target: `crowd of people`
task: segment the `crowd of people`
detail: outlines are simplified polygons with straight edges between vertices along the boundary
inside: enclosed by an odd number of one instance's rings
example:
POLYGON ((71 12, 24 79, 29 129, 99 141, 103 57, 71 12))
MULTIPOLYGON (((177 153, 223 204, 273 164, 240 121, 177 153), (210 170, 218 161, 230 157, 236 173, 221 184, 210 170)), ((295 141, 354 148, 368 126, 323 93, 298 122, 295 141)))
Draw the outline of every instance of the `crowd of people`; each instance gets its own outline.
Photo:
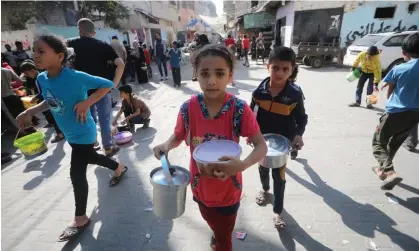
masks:
MULTIPOLYGON (((193 81, 198 81, 202 92, 189 98, 180 107, 173 133, 165 142, 153 147, 155 158, 160 159, 161 153, 167 154, 184 141, 190 148, 191 187, 194 201, 198 204, 201 215, 213 232, 210 242, 211 248, 216 251, 232 251, 232 237, 243 188, 241 173, 258 162, 268 153, 263 134, 273 133, 285 136, 294 146, 290 159, 295 159, 304 145, 303 136, 308 122, 302 89, 296 82, 298 71, 295 52, 290 48, 279 46, 272 49, 267 59, 268 75, 253 92, 249 104, 226 91, 227 85, 233 82, 236 60, 254 50, 256 55, 265 53, 263 35, 249 41, 246 34, 235 41, 230 35, 225 41, 225 45, 211 44, 205 34, 196 34, 190 46, 193 81), (226 156, 221 158, 219 163, 201 164, 193 160, 192 153, 199 144, 214 139, 224 139, 238 142, 242 136, 253 149, 243 160, 226 156)), ((65 138, 72 148, 70 172, 75 198, 75 214, 71 224, 60 234, 59 241, 67 241, 79 236, 91 221, 86 214, 88 191, 86 169, 89 163, 106 167, 115 172, 108 185, 116 186, 128 171, 128 167, 111 159, 119 150, 114 144, 111 134, 111 125, 117 126, 120 116, 124 115, 124 122, 132 129, 137 124, 149 127, 151 112, 146 103, 137 96, 126 80, 137 78, 139 84, 149 82, 151 57, 155 60, 162 81, 168 79, 168 61, 172 71, 174 86, 181 86, 180 64, 181 56, 177 41, 169 45, 157 34, 153 49, 135 40, 132 49, 125 41, 121 44, 115 35, 110 45, 95 38, 95 27, 90 19, 81 19, 78 23, 79 37, 65 42, 54 36, 44 35, 35 38, 33 60, 23 59, 19 69, 25 78, 34 79, 32 91, 37 95, 37 104, 26 110, 21 106, 13 112, 20 129, 34 131, 34 117, 41 112, 56 131, 55 143, 65 138), (111 89, 118 87, 123 104, 113 119, 111 89), (100 127, 104 155, 97 153, 100 147, 97 138, 97 122, 100 127), (74 51, 75 57, 69 56, 69 47, 74 51)), ((403 43, 403 54, 407 62, 392 69, 384 79, 388 92, 389 102, 373 137, 373 154, 381 165, 373 170, 383 182, 381 188, 389 190, 402 181, 395 172, 392 161, 398 149, 419 122, 419 87, 415 82, 419 75, 419 34, 411 34, 403 43)), ((266 204, 270 189, 269 176, 272 171, 274 200, 273 209, 273 226, 278 229, 286 228, 287 224, 283 216, 286 165, 271 170, 259 165, 261 190, 256 197, 256 204, 262 205, 266 204)), ((356 103, 350 106, 359 106, 364 82, 369 79, 368 93, 381 82, 381 76, 376 69, 379 63, 377 48, 371 48, 360 56, 353 67, 361 67, 361 75, 356 94, 356 103)), ((19 76, 5 66, 2 70, 2 98, 12 105, 19 102, 11 83, 22 81, 19 76)))

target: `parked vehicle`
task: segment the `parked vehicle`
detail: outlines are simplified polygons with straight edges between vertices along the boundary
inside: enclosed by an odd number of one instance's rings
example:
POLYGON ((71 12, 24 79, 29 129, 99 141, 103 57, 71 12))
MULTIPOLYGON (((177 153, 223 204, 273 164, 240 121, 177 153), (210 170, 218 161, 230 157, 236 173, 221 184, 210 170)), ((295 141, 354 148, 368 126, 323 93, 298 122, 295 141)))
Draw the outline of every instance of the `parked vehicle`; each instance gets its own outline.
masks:
POLYGON ((393 32, 373 34, 369 34, 357 40, 351 45, 347 49, 346 55, 344 57, 343 64, 348 66, 352 66, 358 54, 362 52, 367 50, 370 46, 377 46, 380 52, 380 56, 383 73, 391 70, 395 66, 404 62, 401 51, 401 46, 404 39, 409 35, 419 31, 405 31, 403 32, 393 32))
POLYGON ((338 56, 340 50, 339 46, 339 42, 333 43, 306 42, 301 42, 297 45, 292 45, 291 47, 296 54, 298 60, 301 60, 304 65, 313 67, 314 68, 319 68, 326 64, 330 64, 333 63, 333 59, 338 56))

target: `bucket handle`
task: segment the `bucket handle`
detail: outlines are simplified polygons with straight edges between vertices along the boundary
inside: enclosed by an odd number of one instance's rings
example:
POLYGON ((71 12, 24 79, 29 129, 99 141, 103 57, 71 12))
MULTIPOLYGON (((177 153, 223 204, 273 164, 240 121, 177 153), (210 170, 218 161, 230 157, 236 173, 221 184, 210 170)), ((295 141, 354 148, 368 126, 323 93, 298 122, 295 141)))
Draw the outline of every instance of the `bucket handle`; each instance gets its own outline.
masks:
POLYGON ((166 153, 161 152, 160 158, 163 172, 165 176, 169 186, 173 186, 174 185, 171 173, 170 172, 170 164, 165 154, 166 153))
POLYGON ((16 141, 19 134, 20 133, 20 129, 18 129, 18 131, 15 137, 14 142, 16 141))

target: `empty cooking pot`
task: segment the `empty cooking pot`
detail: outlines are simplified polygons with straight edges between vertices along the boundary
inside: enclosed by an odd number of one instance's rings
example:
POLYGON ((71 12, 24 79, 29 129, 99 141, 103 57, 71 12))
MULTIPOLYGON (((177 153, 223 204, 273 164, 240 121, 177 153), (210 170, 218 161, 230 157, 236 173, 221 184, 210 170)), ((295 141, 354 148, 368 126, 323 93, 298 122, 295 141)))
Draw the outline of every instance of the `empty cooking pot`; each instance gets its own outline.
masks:
POLYGON ((287 164, 288 156, 292 148, 291 142, 285 137, 281 135, 271 133, 269 134, 264 134, 263 136, 266 142, 268 149, 266 156, 259 162, 260 165, 267 168, 279 168, 287 164))
POLYGON ((185 210, 187 187, 190 182, 190 172, 182 167, 176 166, 171 166, 166 157, 165 154, 161 154, 161 166, 151 171, 150 178, 153 188, 153 210, 155 215, 160 218, 169 220, 177 218, 183 214, 185 210))
POLYGON ((120 122, 122 123, 118 123, 117 128, 118 132, 129 131, 130 131, 130 128, 128 124, 124 122, 120 122))

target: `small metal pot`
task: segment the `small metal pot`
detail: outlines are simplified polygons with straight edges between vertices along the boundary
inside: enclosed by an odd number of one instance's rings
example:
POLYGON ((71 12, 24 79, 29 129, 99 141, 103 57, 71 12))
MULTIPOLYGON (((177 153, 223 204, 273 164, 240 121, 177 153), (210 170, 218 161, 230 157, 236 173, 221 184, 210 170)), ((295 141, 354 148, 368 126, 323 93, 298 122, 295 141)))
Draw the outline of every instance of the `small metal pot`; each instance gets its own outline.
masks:
POLYGON ((130 128, 128 124, 126 123, 118 123, 117 127, 117 131, 119 132, 130 131, 130 128))
POLYGON ((287 164, 288 156, 292 148, 292 144, 286 137, 276 134, 271 133, 269 134, 264 134, 263 136, 265 140, 268 147, 268 151, 266 155, 259 163, 262 166, 268 168, 279 168, 287 164))
POLYGON ((160 218, 168 220, 174 219, 179 217, 183 214, 185 210, 187 187, 190 182, 190 172, 182 167, 175 166, 171 166, 163 153, 161 156, 162 167, 155 168, 150 174, 150 180, 153 186, 153 210, 155 215, 160 218))

